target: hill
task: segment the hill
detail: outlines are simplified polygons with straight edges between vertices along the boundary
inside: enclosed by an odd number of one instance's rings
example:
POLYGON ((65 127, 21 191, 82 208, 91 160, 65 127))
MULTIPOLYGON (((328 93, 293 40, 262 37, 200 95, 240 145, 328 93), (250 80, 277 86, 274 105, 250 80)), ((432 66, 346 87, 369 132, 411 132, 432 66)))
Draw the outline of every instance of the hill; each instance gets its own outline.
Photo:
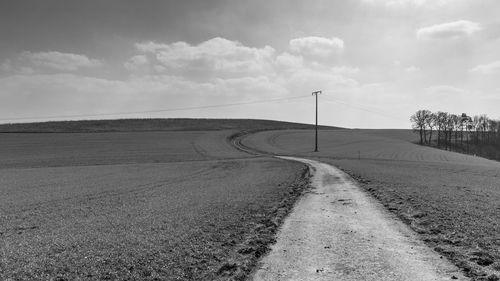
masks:
MULTIPOLYGON (((298 123, 268 120, 248 119, 202 119, 176 118, 174 119, 128 119, 106 120, 57 121, 26 123, 0 124, 0 132, 5 133, 79 133, 102 132, 167 131, 195 131, 218 130, 250 130, 291 129, 313 129, 314 125, 298 123)), ((319 126, 320 129, 338 129, 338 127, 323 126, 319 126)))

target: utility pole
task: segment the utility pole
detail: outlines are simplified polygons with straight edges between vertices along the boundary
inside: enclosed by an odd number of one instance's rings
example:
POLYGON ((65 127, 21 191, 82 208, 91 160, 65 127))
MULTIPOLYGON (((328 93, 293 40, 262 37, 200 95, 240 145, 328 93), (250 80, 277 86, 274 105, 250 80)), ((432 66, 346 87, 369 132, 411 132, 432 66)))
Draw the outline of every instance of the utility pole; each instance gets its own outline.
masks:
POLYGON ((314 95, 316 99, 316 113, 315 118, 316 116, 315 129, 315 148, 314 152, 318 152, 318 94, 321 94, 322 92, 321 90, 319 91, 312 92, 312 95, 314 95))

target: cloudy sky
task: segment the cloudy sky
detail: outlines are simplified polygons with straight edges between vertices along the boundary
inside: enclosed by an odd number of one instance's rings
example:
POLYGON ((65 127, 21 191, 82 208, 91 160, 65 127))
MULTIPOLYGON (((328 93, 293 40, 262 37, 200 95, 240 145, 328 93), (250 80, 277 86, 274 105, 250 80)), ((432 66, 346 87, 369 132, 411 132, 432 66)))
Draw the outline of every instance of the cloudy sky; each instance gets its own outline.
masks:
POLYGON ((323 90, 319 98, 320 123, 353 128, 409 128, 409 115, 418 109, 441 110, 455 113, 486 114, 494 119, 500 117, 500 1, 494 0, 258 0, 249 1, 226 0, 131 1, 1 0, 0 5, 0 123, 55 120, 156 117, 259 118, 314 123, 314 101, 311 91, 323 90))

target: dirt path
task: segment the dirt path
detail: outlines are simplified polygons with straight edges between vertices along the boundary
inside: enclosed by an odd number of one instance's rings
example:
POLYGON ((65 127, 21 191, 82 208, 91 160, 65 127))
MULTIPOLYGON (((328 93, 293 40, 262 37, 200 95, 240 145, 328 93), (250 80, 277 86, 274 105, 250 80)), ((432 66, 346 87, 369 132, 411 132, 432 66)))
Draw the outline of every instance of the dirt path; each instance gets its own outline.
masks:
POLYGON ((263 259, 258 269, 253 276, 253 280, 420 280, 467 280, 455 266, 424 245, 408 227, 395 219, 377 202, 361 191, 350 179, 347 175, 332 166, 311 160, 288 157, 282 158, 310 164, 315 171, 313 182, 314 189, 310 194, 306 194, 297 204, 294 210, 285 221, 278 235, 277 242, 272 248, 270 254, 263 259))

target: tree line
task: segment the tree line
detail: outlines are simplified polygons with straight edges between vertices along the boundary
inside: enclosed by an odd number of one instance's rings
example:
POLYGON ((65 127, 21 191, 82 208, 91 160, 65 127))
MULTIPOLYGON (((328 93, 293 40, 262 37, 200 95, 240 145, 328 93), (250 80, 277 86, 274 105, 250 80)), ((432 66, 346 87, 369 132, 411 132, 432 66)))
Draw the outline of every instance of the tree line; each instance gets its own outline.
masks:
POLYGON ((448 150, 455 150, 470 153, 471 147, 475 152, 479 147, 488 146, 494 146, 500 149, 500 120, 489 118, 486 114, 470 116, 464 113, 458 115, 440 111, 436 112, 432 112, 428 110, 417 110, 410 118, 413 130, 420 135, 420 144, 434 146, 448 150))

